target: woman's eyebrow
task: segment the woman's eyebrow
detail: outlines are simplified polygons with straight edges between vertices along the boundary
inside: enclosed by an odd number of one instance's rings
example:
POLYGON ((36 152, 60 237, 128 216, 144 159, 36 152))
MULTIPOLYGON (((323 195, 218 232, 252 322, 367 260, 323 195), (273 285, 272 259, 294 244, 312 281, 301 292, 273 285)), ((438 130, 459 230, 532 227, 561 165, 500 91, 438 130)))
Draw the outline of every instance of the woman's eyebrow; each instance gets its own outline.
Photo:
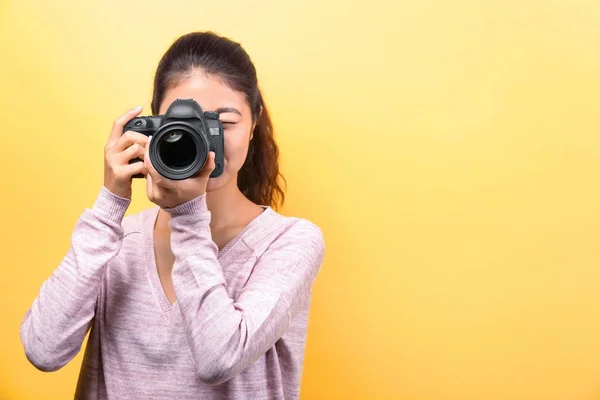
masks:
POLYGON ((235 108, 227 107, 226 107, 217 108, 217 109, 213 111, 220 114, 223 113, 230 113, 228 112, 239 114, 240 116, 242 115, 240 111, 235 108))

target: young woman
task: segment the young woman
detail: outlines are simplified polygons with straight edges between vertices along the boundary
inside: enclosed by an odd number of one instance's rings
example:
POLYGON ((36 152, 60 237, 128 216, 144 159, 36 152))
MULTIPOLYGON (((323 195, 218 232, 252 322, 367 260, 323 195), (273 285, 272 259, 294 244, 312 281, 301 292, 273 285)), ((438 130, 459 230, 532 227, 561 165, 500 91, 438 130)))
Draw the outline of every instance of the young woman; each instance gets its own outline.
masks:
POLYGON ((173 43, 161 60, 155 75, 152 114, 164 114, 174 99, 193 98, 204 111, 217 111, 224 126, 225 162, 223 174, 216 178, 208 178, 214 167, 214 152, 198 176, 177 182, 165 179, 156 172, 148 156, 150 138, 138 132, 123 132, 125 124, 142 111, 139 106, 116 119, 105 149, 105 181, 93 206, 83 212, 72 233, 71 247, 61 264, 45 282, 23 320, 20 333, 27 359, 41 371, 56 371, 65 365, 79 352, 86 333, 91 330, 74 397, 84 399, 299 399, 299 395, 312 286, 320 269, 324 253, 324 241, 320 228, 305 219, 285 217, 274 210, 283 202, 284 193, 279 183, 278 154, 270 118, 258 87, 255 66, 239 44, 209 32, 186 34, 173 43), (146 175, 148 197, 157 207, 124 217, 131 200, 131 177, 139 173, 146 175), (137 157, 144 160, 130 164, 137 157))

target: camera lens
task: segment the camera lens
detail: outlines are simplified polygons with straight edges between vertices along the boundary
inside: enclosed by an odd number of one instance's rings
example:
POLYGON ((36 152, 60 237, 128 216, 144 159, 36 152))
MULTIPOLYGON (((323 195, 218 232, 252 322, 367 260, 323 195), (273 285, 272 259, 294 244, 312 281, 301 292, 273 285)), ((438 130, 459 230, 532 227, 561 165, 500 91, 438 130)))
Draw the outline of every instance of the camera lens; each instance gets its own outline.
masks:
POLYGON ((196 155, 196 146, 194 141, 187 132, 180 130, 175 130, 168 132, 162 137, 158 147, 158 154, 165 166, 172 169, 184 169, 194 162, 196 155))

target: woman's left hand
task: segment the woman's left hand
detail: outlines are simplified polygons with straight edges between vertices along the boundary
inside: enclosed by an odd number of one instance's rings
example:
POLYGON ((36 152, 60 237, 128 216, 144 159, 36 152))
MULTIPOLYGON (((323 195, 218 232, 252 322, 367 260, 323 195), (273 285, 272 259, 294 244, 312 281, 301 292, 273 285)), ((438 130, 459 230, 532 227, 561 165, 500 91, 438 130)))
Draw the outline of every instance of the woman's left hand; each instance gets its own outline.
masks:
POLYGON ((147 181, 147 195, 150 201, 156 204, 162 208, 172 208, 205 194, 209 177, 215 167, 214 159, 215 155, 213 151, 209 152, 209 156, 205 165, 198 175, 184 180, 178 181, 168 179, 159 174, 151 164, 149 154, 150 142, 151 136, 145 147, 146 152, 144 160, 146 166, 148 170, 147 181))

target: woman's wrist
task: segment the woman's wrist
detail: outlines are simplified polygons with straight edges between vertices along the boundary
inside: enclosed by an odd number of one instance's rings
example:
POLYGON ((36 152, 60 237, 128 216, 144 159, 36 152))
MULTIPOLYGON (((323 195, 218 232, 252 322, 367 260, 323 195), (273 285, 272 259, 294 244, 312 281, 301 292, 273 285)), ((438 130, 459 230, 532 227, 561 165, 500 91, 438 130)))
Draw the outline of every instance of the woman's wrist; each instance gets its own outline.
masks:
POLYGON ((204 213, 208 210, 206 200, 206 193, 203 194, 183 203, 173 207, 162 207, 165 212, 169 213, 173 217, 183 215, 187 215, 200 214, 204 213))
POLYGON ((121 222, 131 202, 131 200, 117 195, 112 192, 106 187, 102 186, 100 191, 92 207, 92 211, 109 220, 117 223, 121 222))

